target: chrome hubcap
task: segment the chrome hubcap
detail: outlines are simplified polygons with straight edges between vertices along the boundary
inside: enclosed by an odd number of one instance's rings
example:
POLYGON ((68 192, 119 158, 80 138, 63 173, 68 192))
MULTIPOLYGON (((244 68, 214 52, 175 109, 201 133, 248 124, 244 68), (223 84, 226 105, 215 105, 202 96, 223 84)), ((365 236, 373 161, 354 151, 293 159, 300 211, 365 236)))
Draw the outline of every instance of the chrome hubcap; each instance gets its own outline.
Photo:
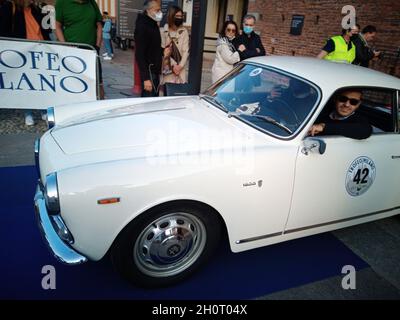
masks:
POLYGON ((180 213, 172 213, 157 219, 150 224, 142 231, 137 240, 134 247, 134 260, 139 269, 145 274, 154 277, 166 277, 175 275, 185 270, 195 262, 203 251, 206 241, 206 232, 204 224, 194 215, 178 212, 180 213))

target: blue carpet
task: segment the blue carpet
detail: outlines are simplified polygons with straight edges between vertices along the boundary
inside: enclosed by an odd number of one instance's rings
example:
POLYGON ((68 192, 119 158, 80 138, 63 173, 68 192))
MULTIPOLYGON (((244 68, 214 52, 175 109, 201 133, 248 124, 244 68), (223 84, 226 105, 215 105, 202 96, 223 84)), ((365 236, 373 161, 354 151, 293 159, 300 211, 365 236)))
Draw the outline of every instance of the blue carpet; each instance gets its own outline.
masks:
POLYGON ((358 270, 369 266, 331 234, 327 233, 286 242, 271 246, 235 254, 230 252, 228 243, 222 243, 214 259, 192 278, 176 286, 157 290, 143 290, 127 284, 114 272, 108 258, 98 262, 92 262, 79 266, 65 266, 57 262, 48 251, 40 236, 34 216, 33 202, 36 180, 35 167, 15 167, 11 168, 0 168, 0 242, 2 247, 0 254, 0 278, 1 284, 0 299, 126 299, 167 300, 171 299, 188 300, 219 299, 224 300, 249 299, 316 281, 340 274, 343 265, 353 265, 358 270), (44 265, 53 265, 56 270, 56 290, 42 290, 41 283, 43 275, 41 271, 44 265))

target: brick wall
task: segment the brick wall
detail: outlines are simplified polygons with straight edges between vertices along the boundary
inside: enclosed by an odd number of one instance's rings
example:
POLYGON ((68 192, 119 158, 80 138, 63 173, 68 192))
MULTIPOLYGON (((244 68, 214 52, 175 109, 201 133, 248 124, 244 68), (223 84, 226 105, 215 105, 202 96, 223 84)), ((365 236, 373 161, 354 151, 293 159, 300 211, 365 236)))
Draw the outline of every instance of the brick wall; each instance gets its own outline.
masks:
POLYGON ((255 30, 260 31, 263 43, 269 54, 283 55, 316 56, 325 43, 326 39, 333 35, 341 34, 341 21, 344 16, 341 12, 343 6, 350 5, 354 6, 356 10, 357 22, 363 27, 370 23, 379 29, 373 46, 384 53, 383 59, 371 63, 372 68, 400 77, 400 58, 396 59, 400 49, 400 0, 384 0, 380 1, 372 0, 357 1, 343 0, 334 1, 330 0, 296 0, 292 1, 272 0, 249 0, 248 12, 258 13, 260 17, 255 30), (306 15, 301 36, 290 35, 290 30, 292 15, 306 15))

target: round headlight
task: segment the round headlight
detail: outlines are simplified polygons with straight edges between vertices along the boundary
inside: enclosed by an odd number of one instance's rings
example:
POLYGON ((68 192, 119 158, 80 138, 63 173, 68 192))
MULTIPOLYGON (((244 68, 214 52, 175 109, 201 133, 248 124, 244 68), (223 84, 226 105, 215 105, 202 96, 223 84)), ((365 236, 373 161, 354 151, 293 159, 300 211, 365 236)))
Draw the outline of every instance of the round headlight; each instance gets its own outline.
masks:
POLYGON ((58 188, 57 179, 57 175, 56 173, 52 173, 46 176, 46 183, 44 195, 45 197, 46 206, 49 212, 49 214, 57 214, 60 212, 59 199, 58 188))

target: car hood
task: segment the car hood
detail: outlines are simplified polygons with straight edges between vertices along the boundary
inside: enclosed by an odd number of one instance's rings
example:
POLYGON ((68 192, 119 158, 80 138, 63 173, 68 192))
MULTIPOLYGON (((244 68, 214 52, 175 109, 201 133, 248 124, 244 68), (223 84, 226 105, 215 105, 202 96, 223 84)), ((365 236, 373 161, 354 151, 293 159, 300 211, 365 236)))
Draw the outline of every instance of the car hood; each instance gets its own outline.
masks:
POLYGON ((128 106, 105 109, 98 112, 93 112, 78 116, 61 125, 54 128, 50 133, 65 154, 75 154, 105 150, 111 150, 132 149, 141 150, 140 155, 144 152, 159 156, 165 154, 213 148, 220 148, 227 144, 231 145, 235 139, 239 140, 237 135, 246 136, 248 131, 245 125, 232 118, 228 118, 225 114, 196 97, 184 97, 175 99, 165 99, 128 106))

